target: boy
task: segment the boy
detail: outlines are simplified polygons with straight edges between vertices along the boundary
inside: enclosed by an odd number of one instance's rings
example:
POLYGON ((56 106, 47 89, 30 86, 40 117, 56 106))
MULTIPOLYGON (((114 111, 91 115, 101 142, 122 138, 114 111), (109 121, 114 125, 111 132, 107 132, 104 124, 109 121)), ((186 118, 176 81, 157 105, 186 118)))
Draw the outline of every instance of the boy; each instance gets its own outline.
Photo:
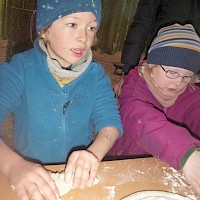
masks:
POLYGON ((92 46, 96 32, 100 24, 101 14, 101 0, 70 0, 66 1, 60 0, 38 0, 37 21, 36 29, 40 38, 35 41, 33 49, 14 56, 10 62, 0 67, 0 124, 10 112, 14 112, 15 122, 14 139, 19 155, 13 152, 0 140, 0 169, 8 178, 10 184, 14 185, 16 192, 20 199, 27 200, 29 193, 34 200, 39 200, 45 198, 52 200, 56 199, 59 195, 58 190, 47 171, 39 165, 34 163, 48 164, 46 163, 64 163, 68 157, 65 173, 65 178, 68 182, 74 173, 73 188, 83 188, 92 184, 95 178, 99 163, 118 137, 122 134, 122 126, 116 103, 108 77, 106 76, 102 67, 99 63, 92 61, 92 53, 90 47, 92 46), (93 130, 97 136, 93 142, 93 130), (35 161, 30 162, 26 160, 35 161))

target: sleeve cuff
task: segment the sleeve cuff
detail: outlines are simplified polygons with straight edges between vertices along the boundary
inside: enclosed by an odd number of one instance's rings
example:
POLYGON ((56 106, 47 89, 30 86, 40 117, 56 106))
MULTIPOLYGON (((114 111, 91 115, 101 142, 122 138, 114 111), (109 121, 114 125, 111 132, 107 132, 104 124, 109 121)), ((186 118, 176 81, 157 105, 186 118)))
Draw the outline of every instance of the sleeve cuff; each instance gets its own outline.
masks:
POLYGON ((180 164, 181 170, 183 168, 186 162, 193 152, 197 150, 200 151, 200 148, 198 147, 192 147, 192 148, 188 150, 182 159, 181 158, 180 164))

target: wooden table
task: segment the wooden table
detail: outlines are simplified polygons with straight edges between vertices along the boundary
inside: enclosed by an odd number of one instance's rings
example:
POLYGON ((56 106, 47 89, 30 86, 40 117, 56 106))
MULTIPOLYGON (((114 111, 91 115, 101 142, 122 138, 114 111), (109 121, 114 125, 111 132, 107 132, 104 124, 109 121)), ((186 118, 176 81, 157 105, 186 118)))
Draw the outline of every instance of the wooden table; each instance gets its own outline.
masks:
MULTIPOLYGON (((137 159, 133 159, 101 162, 100 167, 98 171, 97 176, 100 182, 96 185, 82 190, 78 189, 71 190, 71 191, 62 197, 62 200, 120 200, 121 198, 137 191, 146 190, 159 190, 168 191, 190 197, 194 199, 199 199, 198 198, 190 185, 185 179, 182 174, 178 172, 171 167, 165 163, 159 161, 154 158, 141 158, 137 159)), ((12 190, 3 174, 0 174, 0 200, 19 200, 15 194, 12 190)), ((56 171, 60 171, 64 169, 64 165, 53 165, 46 168, 56 171)))

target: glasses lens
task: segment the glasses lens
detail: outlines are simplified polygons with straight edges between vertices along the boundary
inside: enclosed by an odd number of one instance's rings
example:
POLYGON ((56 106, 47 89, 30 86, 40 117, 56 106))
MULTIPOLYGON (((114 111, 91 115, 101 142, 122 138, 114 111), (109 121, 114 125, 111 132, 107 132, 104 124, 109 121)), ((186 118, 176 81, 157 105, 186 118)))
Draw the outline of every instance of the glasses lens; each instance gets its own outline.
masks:
POLYGON ((175 79, 181 76, 177 73, 177 72, 169 70, 167 72, 166 70, 166 75, 168 78, 175 79))

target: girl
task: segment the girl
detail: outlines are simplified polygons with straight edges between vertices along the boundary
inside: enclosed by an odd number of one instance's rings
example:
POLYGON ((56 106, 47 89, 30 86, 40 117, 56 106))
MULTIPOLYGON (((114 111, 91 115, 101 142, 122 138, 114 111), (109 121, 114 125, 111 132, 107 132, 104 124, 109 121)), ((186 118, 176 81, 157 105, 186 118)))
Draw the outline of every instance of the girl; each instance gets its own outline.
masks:
POLYGON ((9 149, 3 141, 0 141, 0 169, 8 178, 10 184, 14 185, 16 192, 20 199, 24 200, 28 200, 28 193, 35 200, 47 199, 54 200, 59 196, 58 189, 48 173, 40 164, 55 163, 63 163, 67 161, 65 173, 65 178, 68 182, 74 173, 73 188, 82 188, 92 185, 95 178, 99 163, 118 137, 122 134, 122 128, 121 121, 109 78, 106 76, 102 67, 99 63, 92 61, 92 55, 91 48, 98 28, 100 24, 101 14, 101 0, 70 0, 66 1, 60 0, 38 0, 37 21, 36 28, 40 38, 36 39, 33 49, 14 56, 11 61, 0 66, 0 125, 10 112, 14 112, 15 122, 14 139, 18 154, 9 149), (93 135, 95 131, 96 138, 93 142, 93 135))
POLYGON ((185 176, 200 195, 200 154, 199 150, 200 144, 200 126, 199 119, 200 109, 199 105, 200 99, 200 89, 194 83, 199 81, 198 72, 200 68, 200 39, 195 31, 193 26, 189 24, 182 26, 178 24, 177 24, 160 29, 149 50, 147 58, 147 62, 143 62, 140 66, 133 70, 126 76, 120 99, 119 98, 121 116, 124 129, 124 135, 116 142, 109 155, 128 157, 144 156, 151 155, 168 163, 173 167, 177 169, 182 169, 185 176))

